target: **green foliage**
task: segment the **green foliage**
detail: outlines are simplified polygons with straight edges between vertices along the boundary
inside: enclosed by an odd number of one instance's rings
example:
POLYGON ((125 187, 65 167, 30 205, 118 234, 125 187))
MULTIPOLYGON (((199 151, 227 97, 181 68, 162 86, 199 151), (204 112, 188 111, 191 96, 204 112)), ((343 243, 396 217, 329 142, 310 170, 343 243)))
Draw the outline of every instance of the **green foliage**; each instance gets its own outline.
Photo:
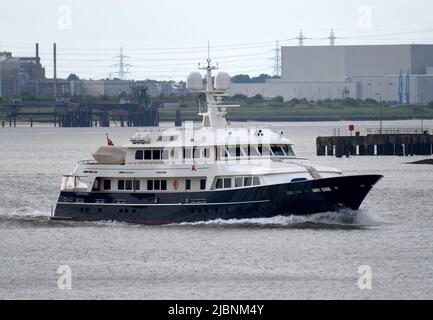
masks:
POLYGON ((70 81, 79 81, 80 79, 76 74, 72 73, 67 77, 67 79, 65 80, 70 81))
POLYGON ((276 97, 271 99, 272 102, 276 102, 280 103, 284 102, 284 98, 282 96, 278 96, 276 97))
POLYGON ((365 104, 372 104, 377 105, 378 103, 378 101, 374 99, 369 98, 364 100, 365 104))
POLYGON ((352 98, 348 98, 343 101, 343 105, 348 106, 356 106, 358 105, 358 101, 356 99, 352 98))
POLYGON ((253 99, 257 101, 263 101, 264 99, 262 95, 258 94, 254 96, 253 99))
POLYGON ((235 94, 232 98, 235 100, 246 100, 249 98, 245 95, 241 94, 235 94))
POLYGON ((250 77, 249 75, 239 74, 241 75, 236 75, 233 77, 232 78, 232 82, 235 83, 265 83, 267 79, 277 78, 278 77, 274 77, 267 74, 260 74, 259 76, 255 77, 250 77))

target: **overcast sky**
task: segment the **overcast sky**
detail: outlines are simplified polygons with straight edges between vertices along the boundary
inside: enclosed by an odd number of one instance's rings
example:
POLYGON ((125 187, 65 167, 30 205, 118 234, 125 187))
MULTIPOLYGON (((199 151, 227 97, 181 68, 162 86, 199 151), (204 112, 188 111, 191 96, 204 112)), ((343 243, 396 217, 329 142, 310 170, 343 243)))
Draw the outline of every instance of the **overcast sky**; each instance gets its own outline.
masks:
POLYGON ((433 43, 433 0, 378 0, 374 1, 360 0, 306 0, 298 1, 276 0, 259 1, 245 0, 181 0, 156 0, 152 1, 134 0, 113 1, 107 0, 49 0, 39 1, 14 0, 9 2, 2 1, 0 12, 0 50, 12 51, 16 56, 33 54, 35 41, 40 43, 42 60, 48 73, 52 72, 51 46, 54 41, 58 44, 59 76, 66 76, 72 71, 84 78, 104 78, 116 75, 119 50, 123 47, 129 72, 128 78, 142 79, 149 78, 180 80, 196 68, 196 63, 205 60, 207 41, 211 42, 211 53, 214 60, 219 62, 220 68, 233 74, 246 73, 253 75, 272 72, 275 41, 280 40, 282 45, 298 45, 294 39, 302 28, 305 36, 313 39, 305 40, 305 45, 327 45, 330 29, 334 28, 336 36, 344 39, 336 39, 337 44, 433 43))

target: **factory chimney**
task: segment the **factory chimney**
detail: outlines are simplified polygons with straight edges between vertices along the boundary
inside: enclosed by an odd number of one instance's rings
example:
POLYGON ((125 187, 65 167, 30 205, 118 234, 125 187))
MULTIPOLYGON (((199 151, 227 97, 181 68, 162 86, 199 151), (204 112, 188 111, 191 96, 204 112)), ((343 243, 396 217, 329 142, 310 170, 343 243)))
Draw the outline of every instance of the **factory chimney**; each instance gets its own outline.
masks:
POLYGON ((56 47, 56 43, 54 43, 53 46, 53 84, 53 96, 55 100, 57 97, 57 56, 56 47))
POLYGON ((36 43, 35 48, 36 46, 35 50, 36 48, 36 63, 39 64, 40 64, 39 49, 39 43, 36 43))

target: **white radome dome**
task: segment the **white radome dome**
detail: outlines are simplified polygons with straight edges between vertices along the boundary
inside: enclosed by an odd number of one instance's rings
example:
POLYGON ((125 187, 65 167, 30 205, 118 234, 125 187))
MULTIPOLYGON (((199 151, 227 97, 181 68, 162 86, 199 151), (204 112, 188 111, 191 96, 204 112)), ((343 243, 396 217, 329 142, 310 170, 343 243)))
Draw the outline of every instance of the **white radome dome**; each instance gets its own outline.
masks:
POLYGON ((215 78, 215 89, 218 90, 225 90, 230 89, 231 85, 231 78, 229 74, 225 72, 219 72, 215 78))
POLYGON ((202 90, 203 86, 202 80, 203 81, 201 74, 198 72, 193 72, 188 76, 187 81, 187 89, 190 90, 199 91, 197 90, 202 90))

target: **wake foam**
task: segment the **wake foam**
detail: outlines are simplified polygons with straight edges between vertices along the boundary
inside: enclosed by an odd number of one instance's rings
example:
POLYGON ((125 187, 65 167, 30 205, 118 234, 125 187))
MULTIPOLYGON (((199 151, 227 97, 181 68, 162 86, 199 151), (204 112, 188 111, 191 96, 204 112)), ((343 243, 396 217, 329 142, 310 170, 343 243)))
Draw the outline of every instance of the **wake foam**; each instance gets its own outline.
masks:
POLYGON ((329 212, 313 214, 304 216, 294 215, 285 216, 283 215, 267 218, 239 219, 234 219, 226 220, 220 219, 209 221, 175 224, 178 226, 204 226, 208 227, 241 228, 310 228, 339 229, 356 229, 369 227, 379 225, 380 223, 374 219, 364 210, 355 211, 351 210, 344 210, 337 212, 329 212))

